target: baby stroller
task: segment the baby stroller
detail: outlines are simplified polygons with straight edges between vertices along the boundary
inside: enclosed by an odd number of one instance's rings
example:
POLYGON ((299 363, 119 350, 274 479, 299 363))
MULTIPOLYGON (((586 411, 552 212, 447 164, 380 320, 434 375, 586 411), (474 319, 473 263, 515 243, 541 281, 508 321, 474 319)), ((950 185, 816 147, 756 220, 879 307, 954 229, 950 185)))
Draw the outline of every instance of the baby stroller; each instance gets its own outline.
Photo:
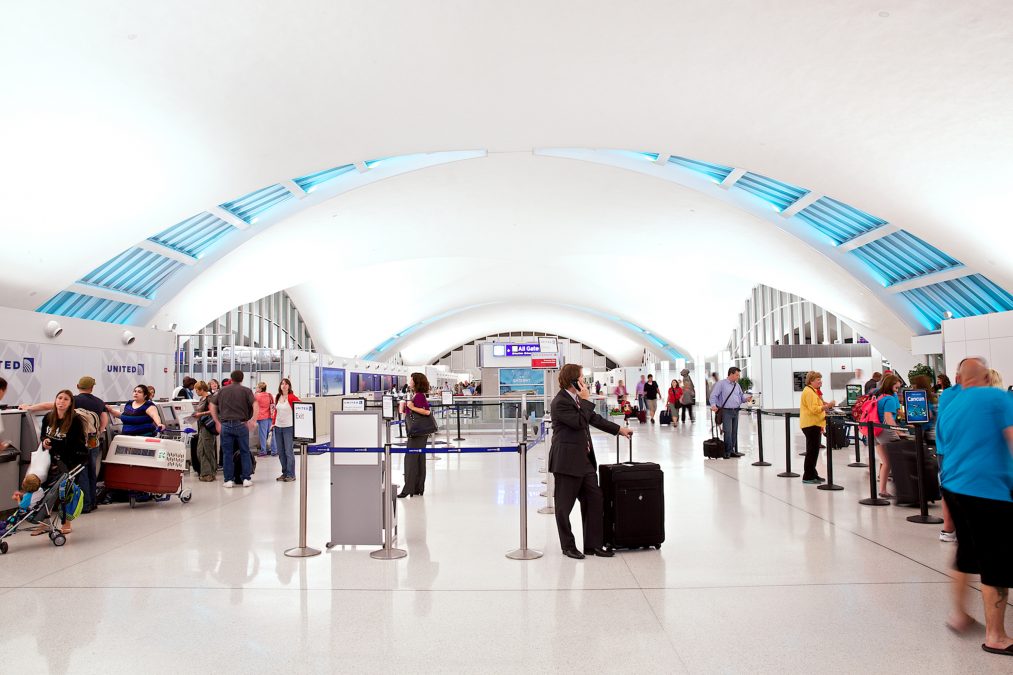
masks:
POLYGON ((69 521, 75 519, 82 512, 84 501, 83 492, 75 482, 76 476, 85 468, 81 465, 64 474, 44 488, 42 496, 38 499, 24 512, 19 512, 0 524, 4 529, 0 533, 0 554, 7 554, 9 543, 5 540, 27 525, 35 525, 47 533, 54 546, 63 546, 66 542, 66 537, 61 531, 58 521, 69 521))

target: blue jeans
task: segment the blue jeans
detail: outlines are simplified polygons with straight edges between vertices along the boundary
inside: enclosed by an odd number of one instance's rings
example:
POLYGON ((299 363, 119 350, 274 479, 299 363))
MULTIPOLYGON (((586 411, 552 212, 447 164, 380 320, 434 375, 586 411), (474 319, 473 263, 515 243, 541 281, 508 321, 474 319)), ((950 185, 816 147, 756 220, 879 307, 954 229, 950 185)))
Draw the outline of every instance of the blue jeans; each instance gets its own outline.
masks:
POLYGON ((739 412, 739 408, 724 408, 722 411, 722 424, 724 432, 725 454, 727 458, 730 454, 738 452, 737 445, 738 434, 739 412))
POLYGON ((97 473, 95 467, 98 459, 102 451, 102 444, 89 450, 89 460, 84 471, 78 477, 84 477, 84 481, 77 481, 84 493, 84 502, 85 508, 94 508, 97 491, 97 473))
POLYGON ((268 438, 271 421, 269 417, 261 420, 257 420, 257 423, 259 435, 259 454, 266 454, 268 451, 268 438))
POLYGON ((222 459, 225 482, 251 479, 252 463, 249 444, 249 432, 245 422, 222 422, 221 439, 222 459), (240 454, 242 476, 234 476, 234 454, 237 450, 240 454))
POLYGON ((293 448, 294 440, 294 427, 274 427, 274 446, 280 462, 283 476, 295 478, 295 464, 293 448))

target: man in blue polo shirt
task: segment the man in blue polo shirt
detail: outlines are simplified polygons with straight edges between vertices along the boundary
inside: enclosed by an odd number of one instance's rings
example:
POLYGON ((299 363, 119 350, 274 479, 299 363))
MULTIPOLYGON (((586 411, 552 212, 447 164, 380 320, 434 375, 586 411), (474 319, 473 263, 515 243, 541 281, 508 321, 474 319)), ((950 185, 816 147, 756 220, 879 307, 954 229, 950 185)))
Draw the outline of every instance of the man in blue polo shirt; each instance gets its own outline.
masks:
POLYGON ((743 453, 738 452, 737 444, 739 413, 739 409, 743 403, 750 401, 752 397, 743 392, 738 382, 741 372, 739 368, 733 366, 728 369, 728 378, 716 383, 711 392, 709 402, 714 413, 721 412, 721 418, 720 423, 724 431, 725 459, 743 457, 743 453))
POLYGON ((970 358, 963 362, 959 370, 961 389, 957 394, 948 396, 940 411, 936 426, 937 445, 943 458, 941 470, 942 491, 956 528, 957 546, 954 581, 955 608, 947 624, 956 631, 966 630, 975 622, 964 609, 968 574, 980 574, 986 623, 984 651, 1013 656, 1013 639, 1005 633, 1004 620, 1010 585, 1013 586, 1013 397, 1007 392, 987 386, 988 367, 983 358, 970 358))

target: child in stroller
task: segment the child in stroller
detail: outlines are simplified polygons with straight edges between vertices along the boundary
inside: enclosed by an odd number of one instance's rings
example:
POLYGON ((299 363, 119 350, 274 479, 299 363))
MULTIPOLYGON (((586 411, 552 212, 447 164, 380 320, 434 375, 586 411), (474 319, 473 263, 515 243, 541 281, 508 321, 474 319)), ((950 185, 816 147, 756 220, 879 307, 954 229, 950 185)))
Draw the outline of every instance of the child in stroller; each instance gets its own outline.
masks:
POLYGON ((36 496, 36 492, 41 488, 41 481, 37 475, 28 473, 22 483, 21 490, 13 493, 12 497, 18 504, 18 508, 16 513, 7 518, 7 520, 0 524, 0 536, 7 530, 14 527, 18 521, 24 518, 27 514, 36 496))
MULTIPOLYGON (((63 546, 66 542, 66 534, 70 532, 69 522, 81 514, 84 502, 83 493, 73 480, 85 467, 79 466, 69 472, 62 474, 58 479, 47 486, 40 498, 35 492, 13 493, 19 502, 19 509, 15 515, 3 523, 3 528, 0 532, 0 554, 7 554, 9 544, 5 540, 17 532, 19 527, 27 523, 37 525, 32 531, 32 537, 47 532, 54 546, 63 546), (27 501, 27 509, 20 508, 27 501), (59 519, 60 526, 56 525, 59 519)), ((35 483, 29 483, 27 474, 22 488, 35 483)))

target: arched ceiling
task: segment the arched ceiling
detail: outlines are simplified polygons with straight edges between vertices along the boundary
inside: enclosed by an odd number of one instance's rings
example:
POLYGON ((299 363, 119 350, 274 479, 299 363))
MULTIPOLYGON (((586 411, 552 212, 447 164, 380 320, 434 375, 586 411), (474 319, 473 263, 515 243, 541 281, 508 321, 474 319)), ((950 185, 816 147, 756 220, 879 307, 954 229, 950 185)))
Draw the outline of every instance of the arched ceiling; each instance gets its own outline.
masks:
POLYGON ((764 219, 703 194, 617 170, 530 157, 537 148, 627 148, 679 155, 747 169, 844 201, 920 237, 1004 288, 1013 288, 1013 264, 1001 255, 1007 227, 1006 185, 1013 179, 1013 9, 1005 1, 884 7, 876 3, 647 2, 619 9, 612 3, 440 3, 404 1, 349 6, 309 1, 294 8, 247 1, 184 5, 67 2, 57 14, 27 3, 5 6, 0 27, 0 66, 7 100, 0 110, 1 182, 8 195, 6 225, 17 239, 0 254, 3 304, 34 309, 122 250, 212 207, 284 180, 347 163, 415 152, 486 149, 491 156, 402 176, 300 211, 281 227, 264 228, 178 290, 160 313, 183 325, 197 324, 229 306, 286 286, 338 352, 364 353, 426 317, 494 301, 522 322, 525 308, 556 300, 621 317, 689 350, 722 343, 749 285, 759 282, 794 291, 902 345, 912 329, 862 281, 764 219), (389 274, 437 266, 425 257, 452 258, 451 269, 482 270, 464 277, 429 275, 416 294, 395 288, 403 307, 349 315, 343 274, 402 263, 389 274), (680 298, 666 286, 673 263, 692 280, 680 298), (659 267, 657 287, 636 266, 644 258, 659 267), (561 260, 551 255, 558 243, 574 241, 575 251, 561 260), (591 270, 580 292, 566 279, 591 270))

